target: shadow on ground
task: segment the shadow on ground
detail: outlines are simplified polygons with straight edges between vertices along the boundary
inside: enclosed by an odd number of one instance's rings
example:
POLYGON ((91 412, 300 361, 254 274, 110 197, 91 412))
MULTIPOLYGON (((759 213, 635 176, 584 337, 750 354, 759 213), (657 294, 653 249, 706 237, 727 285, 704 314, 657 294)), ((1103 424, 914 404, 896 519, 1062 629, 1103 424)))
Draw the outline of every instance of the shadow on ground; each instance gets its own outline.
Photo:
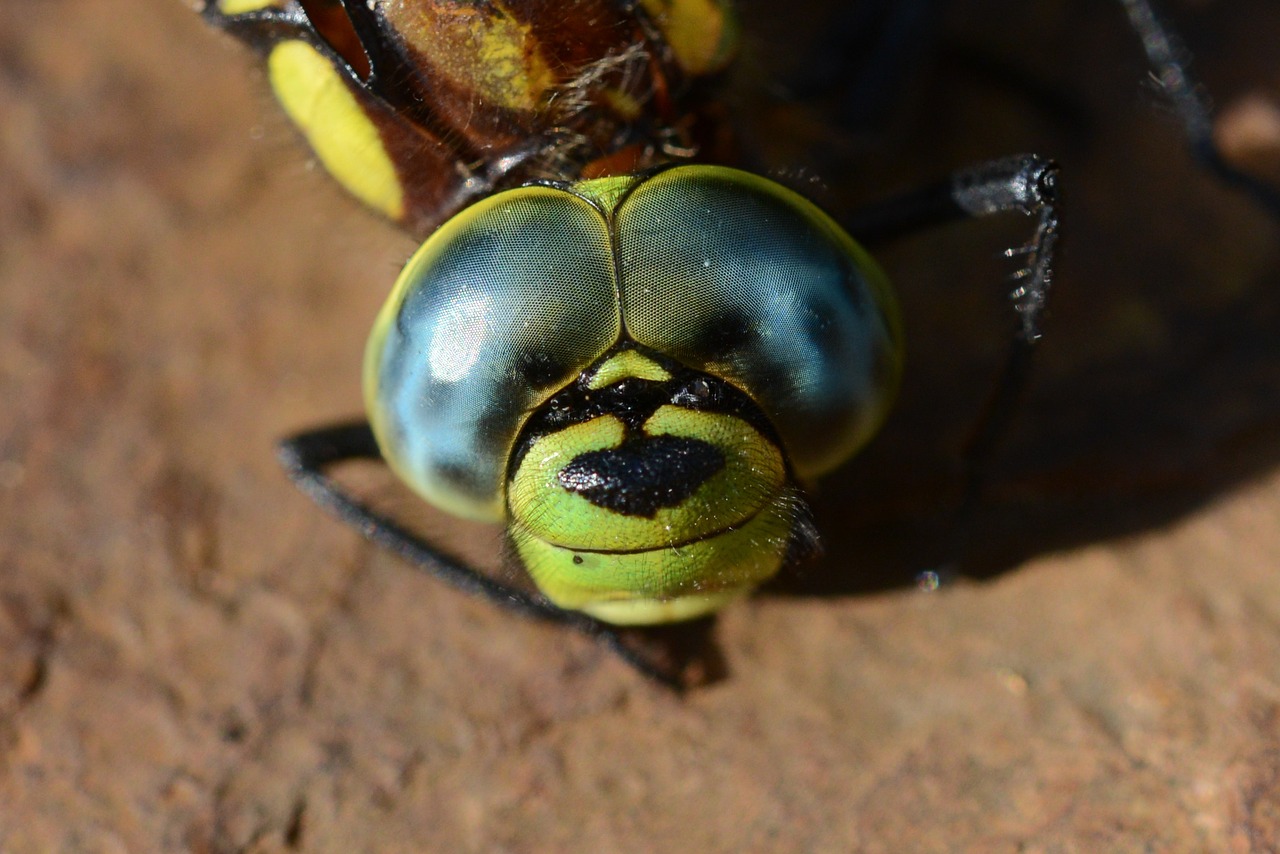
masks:
MULTIPOLYGON (((836 213, 939 176, 951 167, 1009 153, 1035 150, 1061 163, 1065 201, 1062 260, 1037 369, 1013 431, 994 457, 987 488, 958 548, 953 524, 961 498, 956 459, 1000 365, 1012 322, 1002 296, 1008 266, 996 254, 1026 238, 1026 222, 964 223, 895 243, 880 254, 901 292, 908 344, 908 367, 899 409, 866 453, 818 485, 814 498, 827 557, 777 589, 806 594, 850 594, 911 584, 919 571, 957 564, 965 577, 991 578, 1035 556, 1161 527, 1276 467, 1280 448, 1280 222, 1191 163, 1176 118, 1161 111, 1155 89, 1140 86, 1145 70, 1138 43, 1116 4, 1096 0, 1078 4, 1033 4, 1011 11, 999 2, 954 8, 901 100, 904 110, 875 133, 844 131, 807 116, 807 105, 773 103, 759 110, 791 132, 758 135, 778 149, 771 157, 796 184, 820 174, 815 192, 836 213)), ((1241 7, 1218 5, 1179 18, 1200 54, 1193 67, 1212 92, 1228 93, 1218 105, 1228 122, 1248 95, 1277 93, 1276 73, 1265 65, 1280 23, 1241 7)), ((803 53, 756 41, 753 48, 777 59, 787 80, 803 53)), ((1280 153, 1264 149, 1251 165, 1275 180, 1280 153)), ((836 93, 823 102, 822 115, 838 114, 836 93)), ((756 32, 788 32, 785 26, 764 24, 756 32)))

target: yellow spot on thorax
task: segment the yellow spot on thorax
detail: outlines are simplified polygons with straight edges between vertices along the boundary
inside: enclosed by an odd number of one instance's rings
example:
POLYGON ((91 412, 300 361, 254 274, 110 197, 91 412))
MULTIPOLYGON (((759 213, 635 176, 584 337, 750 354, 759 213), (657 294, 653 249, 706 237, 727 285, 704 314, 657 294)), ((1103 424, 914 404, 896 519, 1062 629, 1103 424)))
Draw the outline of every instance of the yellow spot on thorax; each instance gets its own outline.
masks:
POLYGON ((530 112, 541 109, 559 80, 529 24, 524 23, 500 0, 484 3, 395 3, 386 7, 387 18, 407 45, 422 56, 431 73, 439 75, 480 102, 518 111, 530 112))
POLYGON ((695 76, 711 73, 724 67, 732 57, 737 43, 737 26, 728 0, 641 0, 641 5, 653 19, 665 37, 680 66, 689 74, 695 76))
POLYGON ((392 161, 385 149, 377 128, 362 108, 346 82, 329 60, 312 46, 300 40, 290 40, 276 44, 268 58, 269 78, 277 98, 330 174, 361 201, 395 221, 404 217, 403 189, 392 161))
POLYGON ((283 8, 285 4, 282 0, 221 0, 217 4, 218 9, 221 14, 228 16, 244 14, 269 8, 283 8))

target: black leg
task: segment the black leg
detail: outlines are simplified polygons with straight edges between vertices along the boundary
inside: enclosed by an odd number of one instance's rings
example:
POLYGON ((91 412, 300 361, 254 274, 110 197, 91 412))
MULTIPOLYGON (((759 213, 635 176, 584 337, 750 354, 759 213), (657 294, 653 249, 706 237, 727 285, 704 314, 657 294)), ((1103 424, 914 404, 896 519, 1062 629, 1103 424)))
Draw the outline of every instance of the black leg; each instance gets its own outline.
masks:
POLYGON ((1005 364, 976 422, 963 451, 964 493, 953 531, 954 542, 948 549, 954 561, 964 555, 971 517, 981 490, 990 456, 1011 424, 1027 382, 1033 351, 1041 336, 1041 322, 1054 272, 1054 257, 1059 231, 1059 196, 1057 165, 1036 155, 1020 155, 989 162, 954 173, 948 181, 883 203, 855 216, 848 228, 859 239, 887 239, 955 220, 1015 212, 1036 218, 1035 232, 1025 245, 1004 251, 1006 256, 1019 262, 1009 297, 1018 318, 1005 364))
POLYGON ((1152 77, 1167 99, 1181 122, 1193 156, 1207 169, 1224 183, 1246 194, 1272 216, 1280 219, 1280 190, 1230 165, 1223 157, 1213 139, 1212 112, 1205 91, 1188 71, 1189 53, 1176 35, 1157 14, 1149 0, 1120 0, 1133 29, 1139 37, 1151 67, 1152 77))
POLYGON ((598 640, 642 674, 675 691, 716 679, 722 674, 713 654, 706 649, 710 621, 666 629, 620 629, 577 612, 562 610, 538 596, 485 575, 444 552, 347 493, 328 473, 329 469, 345 462, 382 459, 368 423, 359 421, 313 430, 280 441, 277 454, 289 477, 317 503, 375 543, 399 555, 414 566, 433 575, 464 592, 485 598, 497 605, 530 618, 564 625, 598 640))
POLYGON ((952 221, 1015 212, 1038 218, 1035 231, 1028 244, 1005 251, 1007 257, 1021 261, 1009 296, 1020 319, 1015 338, 1025 346, 1033 345, 1040 336, 1040 321, 1053 276, 1054 255, 1059 229, 1058 167, 1054 163, 1035 155, 1019 155, 980 164, 954 173, 948 180, 860 211, 846 222, 849 232, 862 241, 875 242, 903 236, 952 221))

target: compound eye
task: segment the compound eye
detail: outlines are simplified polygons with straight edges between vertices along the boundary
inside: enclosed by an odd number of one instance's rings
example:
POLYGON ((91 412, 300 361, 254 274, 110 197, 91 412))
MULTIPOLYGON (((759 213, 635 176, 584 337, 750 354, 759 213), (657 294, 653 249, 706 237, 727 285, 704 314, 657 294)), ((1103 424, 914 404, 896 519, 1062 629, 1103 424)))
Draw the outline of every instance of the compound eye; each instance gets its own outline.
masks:
POLYGON ((508 458, 526 415, 546 401, 614 344, 621 333, 609 232, 605 218, 586 201, 565 191, 544 187, 527 187, 490 197, 447 222, 412 256, 379 318, 365 354, 365 402, 383 455, 400 476, 431 503, 466 517, 499 520, 503 514, 502 490, 508 458))
POLYGON ((872 259, 835 222, 799 195, 756 175, 720 167, 688 166, 663 171, 636 186, 615 211, 624 318, 629 333, 638 342, 702 372, 725 379, 751 396, 778 429, 797 472, 810 477, 830 470, 855 452, 880 426, 896 390, 901 360, 896 304, 884 276, 872 259))

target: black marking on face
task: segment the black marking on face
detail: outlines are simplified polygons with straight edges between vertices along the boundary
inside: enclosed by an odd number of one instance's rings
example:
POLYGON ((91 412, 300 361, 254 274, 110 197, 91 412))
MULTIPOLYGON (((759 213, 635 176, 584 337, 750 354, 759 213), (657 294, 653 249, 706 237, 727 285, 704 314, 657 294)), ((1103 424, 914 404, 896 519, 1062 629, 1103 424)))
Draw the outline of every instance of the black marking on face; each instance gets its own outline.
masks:
POLYGON ((670 399, 671 404, 694 410, 706 410, 717 411, 717 407, 723 397, 721 391, 723 387, 720 383, 713 385, 705 376, 695 376, 687 382, 679 386, 670 399))
POLYGON ((721 451, 708 443, 688 437, 662 435, 624 443, 618 448, 592 451, 581 454, 558 472, 559 483, 567 490, 581 495, 595 505, 622 515, 653 518, 660 509, 678 506, 688 498, 706 481, 724 468, 725 459, 721 451))
POLYGON ((622 349, 634 347, 670 374, 670 379, 661 381, 630 377, 605 388, 591 389, 590 382, 595 366, 582 372, 577 379, 556 393, 532 413, 511 453, 508 465, 509 476, 517 470, 527 451, 541 437, 605 415, 616 417, 623 424, 628 438, 637 439, 644 435, 643 425, 660 406, 673 405, 692 410, 727 414, 742 419, 781 448, 774 426, 748 395, 723 379, 686 367, 672 359, 625 341, 621 346, 601 357, 595 364, 602 364, 622 349))

